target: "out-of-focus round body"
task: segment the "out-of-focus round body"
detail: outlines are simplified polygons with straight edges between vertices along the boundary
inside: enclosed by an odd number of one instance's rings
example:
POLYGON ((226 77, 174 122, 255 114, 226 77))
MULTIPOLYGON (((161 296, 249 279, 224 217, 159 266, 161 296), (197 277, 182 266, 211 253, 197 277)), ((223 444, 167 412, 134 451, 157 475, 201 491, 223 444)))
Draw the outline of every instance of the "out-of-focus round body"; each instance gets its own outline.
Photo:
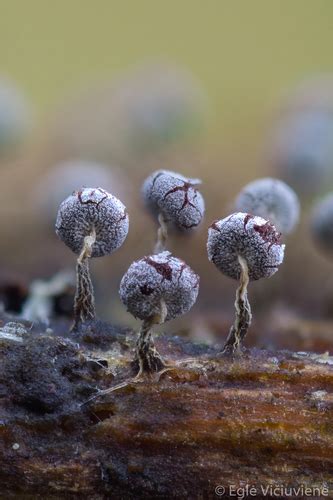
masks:
POLYGON ((106 190, 111 191, 121 198, 125 195, 126 191, 123 187, 125 183, 119 168, 101 163, 79 159, 71 159, 73 160, 62 161, 51 166, 46 172, 41 175, 32 192, 32 202, 36 208, 40 212, 40 217, 49 223, 50 219, 54 220, 60 204, 64 200, 67 195, 77 189, 78 185, 85 186, 104 186, 106 190))
POLYGON ((96 233, 96 239, 92 249, 92 257, 98 257, 111 254, 122 245, 128 233, 129 221, 126 209, 122 202, 102 188, 84 188, 75 192, 61 203, 58 213, 56 223, 56 233, 60 238, 74 253, 79 254, 82 250, 85 237, 92 233, 93 229, 96 233))
POLYGON ((193 179, 187 178, 180 174, 172 171, 160 170, 151 174, 145 181, 143 185, 142 192, 143 198, 146 205, 156 217, 159 213, 163 214, 167 222, 181 230, 186 230, 191 229, 199 225, 203 217, 205 208, 203 197, 196 187, 201 181, 197 179, 193 179))
POLYGON ((277 174, 302 193, 314 193, 322 188, 327 180, 332 179, 333 157, 333 110, 315 109, 303 109, 298 111, 294 111, 281 118, 276 131, 272 139, 272 151, 273 161, 277 174))
POLYGON ((269 221, 275 226, 277 230, 285 234, 290 233, 294 228, 299 220, 300 206, 298 198, 295 192, 285 183, 277 179, 271 178, 262 178, 254 181, 245 186, 236 199, 236 210, 241 212, 248 213, 259 216, 269 221))
POLYGON ((0 154, 6 154, 21 143, 24 139, 31 125, 31 109, 23 94, 10 82, 4 79, 0 79, 0 154))
POLYGON ((158 254, 147 256, 137 261, 133 262, 121 280, 120 289, 120 297, 129 312, 134 316, 142 320, 147 320, 160 313, 161 307, 161 300, 164 300, 167 310, 165 321, 173 319, 189 311, 197 299, 199 288, 199 277, 184 261, 172 256, 171 252, 165 251, 158 254))
POLYGON ((280 240, 280 236, 275 227, 266 220, 260 217, 244 213, 235 213, 225 218, 214 222, 209 228, 208 235, 207 248, 209 260, 213 262, 222 273, 231 278, 239 280, 241 272, 238 256, 242 257, 246 261, 250 280, 257 280, 261 278, 267 278, 273 275, 283 261, 285 245, 281 244, 280 240))
POLYGON ((74 99, 67 101, 59 113, 53 134, 57 145, 73 155, 83 155, 87 158, 110 162, 119 161, 136 165, 141 160, 174 147, 188 146, 192 139, 197 138, 205 129, 207 101, 206 95, 196 80, 186 71, 176 66, 158 63, 139 66, 124 72, 111 82, 102 83, 85 92, 78 92, 74 99))
POLYGON ((330 193, 314 205, 312 212, 310 227, 312 236, 319 248, 332 257, 333 257, 333 193, 330 193))

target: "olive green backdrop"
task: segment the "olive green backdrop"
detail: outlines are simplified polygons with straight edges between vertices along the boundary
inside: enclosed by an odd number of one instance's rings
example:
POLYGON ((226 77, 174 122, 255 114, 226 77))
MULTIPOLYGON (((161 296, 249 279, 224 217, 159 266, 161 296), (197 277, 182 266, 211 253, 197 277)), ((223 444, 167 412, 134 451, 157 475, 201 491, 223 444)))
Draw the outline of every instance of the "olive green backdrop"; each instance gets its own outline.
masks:
POLYGON ((113 0, 0 0, 0 73, 6 73, 24 87, 42 114, 56 104, 80 83, 112 75, 133 64, 147 60, 164 59, 187 66, 201 81, 211 100, 213 113, 211 123, 211 132, 228 134, 236 128, 250 127, 287 88, 309 74, 333 70, 333 1, 325 0, 113 0))

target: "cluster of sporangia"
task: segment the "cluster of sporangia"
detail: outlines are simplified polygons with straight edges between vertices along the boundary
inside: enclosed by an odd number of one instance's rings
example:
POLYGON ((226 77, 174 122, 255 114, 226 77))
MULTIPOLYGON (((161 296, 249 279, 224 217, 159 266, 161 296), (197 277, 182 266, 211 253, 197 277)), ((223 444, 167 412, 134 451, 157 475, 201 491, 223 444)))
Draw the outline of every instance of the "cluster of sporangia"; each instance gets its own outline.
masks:
MULTIPOLYGON (((189 311, 197 299, 199 288, 199 276, 184 262, 165 249, 169 228, 187 231, 199 225, 204 215, 204 200, 197 188, 201 180, 187 178, 175 172, 160 170, 150 175, 143 184, 142 193, 145 204, 158 219, 159 223, 156 246, 152 254, 132 263, 120 282, 120 297, 130 313, 143 321, 138 338, 134 362, 138 372, 157 372, 167 366, 156 349, 152 337, 152 327, 177 317, 189 311)), ((281 232, 289 233, 298 221, 299 205, 296 195, 287 185, 277 179, 261 179, 250 184, 241 192, 236 202, 237 212, 223 219, 213 222, 209 228, 207 247, 209 259, 227 276, 240 281, 236 296, 236 317, 222 352, 228 354, 234 354, 238 352, 251 322, 251 311, 247 296, 248 281, 272 276, 283 261, 285 245, 281 244, 281 232)), ((110 254, 122 245, 128 233, 129 222, 126 208, 118 199, 101 188, 83 188, 70 196, 61 204, 56 221, 56 233, 77 255, 77 286, 74 304, 74 329, 78 328, 80 323, 95 319, 94 295, 89 272, 89 258, 110 254)))

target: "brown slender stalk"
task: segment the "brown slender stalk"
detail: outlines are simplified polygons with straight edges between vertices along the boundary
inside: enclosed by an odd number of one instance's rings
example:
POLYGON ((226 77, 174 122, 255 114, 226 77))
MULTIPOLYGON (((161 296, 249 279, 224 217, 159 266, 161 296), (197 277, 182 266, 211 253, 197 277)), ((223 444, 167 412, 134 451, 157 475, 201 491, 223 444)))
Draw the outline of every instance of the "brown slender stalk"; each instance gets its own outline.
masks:
POLYGON ((76 270, 77 280, 76 292, 74 300, 74 322, 72 328, 73 331, 78 327, 80 323, 84 323, 85 321, 93 319, 96 317, 94 299, 94 292, 89 269, 89 260, 91 256, 93 244, 95 243, 96 237, 96 233, 94 228, 91 233, 84 238, 84 243, 82 251, 77 260, 76 270))
POLYGON ((157 233, 157 239, 154 250, 154 254, 157 254, 164 251, 166 247, 166 242, 168 237, 167 222, 164 215, 161 212, 158 217, 159 227, 157 233))
POLYGON ((156 315, 148 319, 143 321, 139 334, 136 349, 134 364, 139 369, 137 377, 139 377, 143 372, 148 373, 158 372, 164 368, 165 364, 162 358, 156 348, 152 336, 152 329, 155 324, 160 324, 164 322, 167 314, 167 310, 166 305, 163 299, 161 299, 161 306, 159 314, 156 315))
POLYGON ((240 283, 236 293, 235 307, 236 311, 234 324, 231 328, 227 339, 222 351, 223 354, 232 355, 240 351, 241 345, 246 335, 252 320, 252 316, 250 304, 248 300, 247 291, 248 284, 249 282, 248 267, 246 260, 242 257, 238 255, 238 260, 241 268, 240 283))

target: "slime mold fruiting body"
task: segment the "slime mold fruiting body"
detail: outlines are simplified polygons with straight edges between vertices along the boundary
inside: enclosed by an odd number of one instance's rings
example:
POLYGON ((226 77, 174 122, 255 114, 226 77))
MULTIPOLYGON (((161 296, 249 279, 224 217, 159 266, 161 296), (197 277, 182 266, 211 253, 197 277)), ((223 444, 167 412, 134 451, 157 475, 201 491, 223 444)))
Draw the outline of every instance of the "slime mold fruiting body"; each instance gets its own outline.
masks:
POLYGON ((187 178, 175 172, 164 170, 159 170, 150 175, 143 184, 142 193, 145 204, 159 220, 160 224, 160 231, 158 235, 158 241, 155 250, 156 254, 164 250, 167 236, 167 227, 172 226, 179 230, 184 231, 194 228, 199 225, 203 217, 205 208, 203 198, 196 186, 202 182, 200 180, 187 178))
POLYGON ((208 257, 222 273, 231 278, 240 281, 240 285, 237 291, 235 304, 236 310, 236 316, 235 323, 231 329, 229 335, 222 352, 232 354, 238 351, 250 325, 252 316, 249 302, 247 296, 247 288, 249 281, 270 277, 276 272, 283 260, 285 246, 280 243, 280 235, 272 224, 260 217, 244 213, 234 213, 228 217, 214 222, 209 229, 207 245, 208 257))
POLYGON ((101 188, 84 188, 74 193, 61 203, 56 222, 56 233, 65 244, 75 253, 79 255, 77 262, 77 287, 74 305, 74 329, 83 321, 95 318, 94 295, 89 270, 89 257, 100 257, 112 253, 122 245, 127 235, 129 223, 128 216, 125 206, 115 197, 101 188))
POLYGON ((236 199, 236 208, 238 211, 248 213, 259 216, 269 221, 280 231, 284 234, 290 233, 296 225, 299 219, 300 207, 297 195, 288 185, 278 179, 270 178, 264 178, 253 181, 244 187, 236 199))
POLYGON ((133 262, 122 279, 120 286, 120 297, 130 313, 144 322, 140 331, 137 346, 135 362, 139 367, 139 372, 149 372, 158 371, 165 366, 153 343, 151 330, 153 325, 163 323, 184 314, 189 311, 197 299, 199 288, 199 277, 184 261, 172 256, 170 252, 165 251, 158 254, 147 256, 137 261, 133 262))

